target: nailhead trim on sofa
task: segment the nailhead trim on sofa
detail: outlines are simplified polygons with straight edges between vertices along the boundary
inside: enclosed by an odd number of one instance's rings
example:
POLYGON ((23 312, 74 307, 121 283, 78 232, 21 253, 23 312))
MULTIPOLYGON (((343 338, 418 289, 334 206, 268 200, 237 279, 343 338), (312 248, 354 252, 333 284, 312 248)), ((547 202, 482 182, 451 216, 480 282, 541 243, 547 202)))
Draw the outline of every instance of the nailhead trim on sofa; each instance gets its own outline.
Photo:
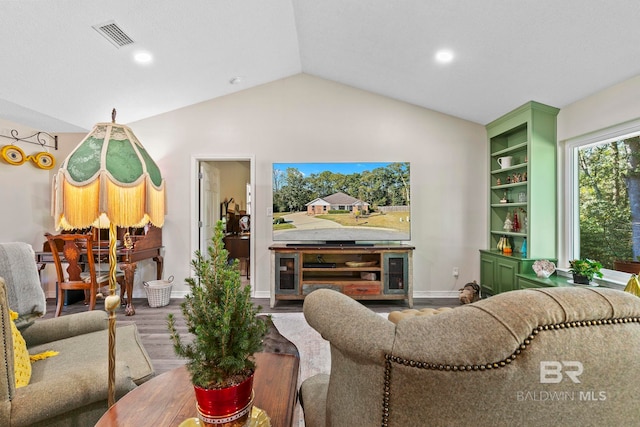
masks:
POLYGON ((425 362, 410 360, 388 354, 385 355, 385 368, 383 401, 382 422, 382 427, 388 427, 391 377, 392 364, 396 364, 423 369, 458 372, 479 371, 484 371, 501 368, 506 366, 516 359, 527 347, 538 334, 543 331, 583 327, 640 322, 640 318, 636 317, 631 318, 620 318, 596 320, 578 321, 547 325, 541 325, 534 329, 531 333, 508 358, 502 361, 478 365, 455 365, 425 362))

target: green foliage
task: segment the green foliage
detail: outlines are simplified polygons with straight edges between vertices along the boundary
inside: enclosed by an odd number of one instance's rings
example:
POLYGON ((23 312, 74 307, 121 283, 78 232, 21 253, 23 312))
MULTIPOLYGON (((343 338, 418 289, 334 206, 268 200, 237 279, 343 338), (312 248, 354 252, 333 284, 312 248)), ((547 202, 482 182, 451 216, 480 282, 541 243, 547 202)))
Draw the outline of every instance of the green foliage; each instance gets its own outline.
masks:
POLYGON ((581 148, 578 155, 579 167, 580 247, 580 256, 584 258, 597 259, 607 268, 612 268, 615 260, 633 259, 633 235, 632 226, 634 213, 631 208, 634 204, 631 199, 637 196, 629 191, 628 185, 633 177, 635 149, 630 140, 623 140, 600 145, 581 148))
POLYGON ((197 250, 191 263, 195 276, 185 279, 190 289, 190 294, 186 296, 180 307, 192 339, 189 343, 183 340, 176 327, 176 320, 172 314, 168 315, 168 327, 176 355, 188 359, 187 367, 191 375, 193 384, 206 388, 223 388, 247 377, 256 368, 252 355, 261 349, 263 339, 267 331, 267 324, 257 315, 262 307, 252 304, 250 286, 242 286, 237 259, 230 265, 228 259, 228 251, 224 249, 222 222, 218 222, 208 252, 209 257, 205 257, 197 250))
POLYGON ((274 204, 273 208, 275 212, 297 211, 304 210, 305 204, 314 198, 302 173, 294 168, 287 168, 286 173, 278 175, 279 183, 277 187, 274 182, 274 204))
POLYGON ((602 279, 603 275, 600 271, 603 265, 600 262, 585 258, 569 261, 570 267, 569 272, 573 274, 587 277, 590 282, 594 276, 596 276, 602 279))

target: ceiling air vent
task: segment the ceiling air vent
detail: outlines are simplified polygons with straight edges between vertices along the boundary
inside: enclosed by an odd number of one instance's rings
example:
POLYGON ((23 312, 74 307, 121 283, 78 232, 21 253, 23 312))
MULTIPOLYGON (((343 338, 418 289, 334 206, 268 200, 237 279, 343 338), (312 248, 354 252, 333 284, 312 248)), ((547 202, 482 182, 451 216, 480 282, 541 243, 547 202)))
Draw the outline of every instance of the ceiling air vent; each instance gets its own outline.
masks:
POLYGON ((91 26, 99 33, 107 39, 107 40, 118 48, 135 43, 114 21, 110 21, 105 23, 95 25, 91 26))

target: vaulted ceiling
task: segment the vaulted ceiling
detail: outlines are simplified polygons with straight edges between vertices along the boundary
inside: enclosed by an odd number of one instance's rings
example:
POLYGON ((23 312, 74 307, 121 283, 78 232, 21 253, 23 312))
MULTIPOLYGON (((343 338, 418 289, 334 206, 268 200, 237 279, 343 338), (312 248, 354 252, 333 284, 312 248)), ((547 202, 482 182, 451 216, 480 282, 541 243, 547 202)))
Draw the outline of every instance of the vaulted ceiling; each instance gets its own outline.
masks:
POLYGON ((97 122, 110 120, 111 108, 118 107, 118 122, 127 123, 301 73, 306 73, 483 124, 532 99, 560 108, 609 86, 640 74, 640 2, 636 0, 377 0, 55 0, 0 1, 0 118, 43 130, 55 132, 84 132, 97 122), (93 27, 102 26, 120 31, 133 42, 117 47, 93 27), (443 65, 433 59, 439 49, 451 49, 455 58, 443 65), (133 55, 142 51, 152 54, 152 61, 143 65, 134 62, 133 55))

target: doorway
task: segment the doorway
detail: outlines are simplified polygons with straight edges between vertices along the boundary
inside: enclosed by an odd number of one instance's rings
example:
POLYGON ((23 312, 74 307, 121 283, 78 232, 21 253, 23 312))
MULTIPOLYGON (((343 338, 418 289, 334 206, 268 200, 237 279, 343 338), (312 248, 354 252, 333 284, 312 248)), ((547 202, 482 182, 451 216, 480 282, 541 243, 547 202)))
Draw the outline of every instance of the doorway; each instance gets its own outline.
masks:
POLYGON ((254 210, 252 203, 254 199, 254 157, 247 156, 217 157, 199 157, 193 159, 194 174, 196 178, 193 185, 194 191, 194 217, 192 221, 192 243, 193 251, 198 250, 206 255, 208 244, 212 237, 217 221, 222 220, 236 221, 226 224, 226 229, 230 234, 240 234, 244 237, 249 237, 249 258, 241 260, 241 271, 243 279, 249 278, 254 293, 253 274, 254 267, 250 260, 254 258, 254 243, 250 236, 255 235, 251 216, 254 210), (243 224, 234 224, 244 217, 243 224))

